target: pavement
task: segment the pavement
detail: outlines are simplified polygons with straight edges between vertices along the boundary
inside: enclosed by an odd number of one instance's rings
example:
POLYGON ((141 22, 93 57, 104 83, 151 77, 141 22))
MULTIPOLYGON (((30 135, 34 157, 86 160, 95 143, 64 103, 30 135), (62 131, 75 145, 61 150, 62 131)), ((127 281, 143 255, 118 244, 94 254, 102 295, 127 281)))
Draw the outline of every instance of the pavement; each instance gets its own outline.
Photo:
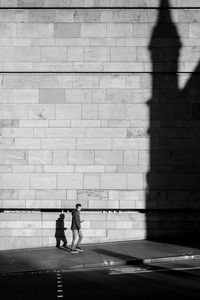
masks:
POLYGON ((50 247, 36 248, 12 250, 0 251, 0 274, 6 274, 24 272, 43 271, 62 270, 60 271, 86 270, 108 268, 115 266, 136 265, 178 261, 195 260, 200 260, 200 246, 186 246, 179 243, 175 244, 163 242, 157 242, 145 240, 141 240, 139 241, 116 242, 110 243, 93 244, 81 245, 84 251, 74 254, 70 253, 70 248, 62 248, 50 247))

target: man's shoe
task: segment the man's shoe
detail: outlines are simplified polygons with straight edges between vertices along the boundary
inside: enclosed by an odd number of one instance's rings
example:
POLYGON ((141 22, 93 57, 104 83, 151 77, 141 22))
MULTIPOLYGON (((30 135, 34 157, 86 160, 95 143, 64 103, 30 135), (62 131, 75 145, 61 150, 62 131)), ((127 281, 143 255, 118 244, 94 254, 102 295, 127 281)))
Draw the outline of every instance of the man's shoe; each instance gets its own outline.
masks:
POLYGON ((66 244, 65 244, 61 247, 67 248, 66 244))
POLYGON ((80 252, 83 252, 83 249, 79 247, 76 247, 76 250, 80 252))
POLYGON ((70 254, 71 253, 78 253, 79 251, 75 249, 76 250, 71 250, 70 254))

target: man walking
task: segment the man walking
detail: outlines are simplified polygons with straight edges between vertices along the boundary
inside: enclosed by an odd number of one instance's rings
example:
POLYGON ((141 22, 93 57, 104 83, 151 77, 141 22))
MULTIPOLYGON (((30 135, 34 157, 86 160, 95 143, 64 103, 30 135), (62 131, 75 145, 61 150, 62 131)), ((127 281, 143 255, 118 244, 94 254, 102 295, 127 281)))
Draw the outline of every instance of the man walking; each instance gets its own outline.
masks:
POLYGON ((83 251, 80 246, 82 241, 83 237, 81 229, 81 223, 84 222, 80 220, 80 218, 81 204, 76 204, 76 209, 72 211, 72 220, 71 227, 73 238, 72 237, 71 253, 78 253, 79 251, 83 251))

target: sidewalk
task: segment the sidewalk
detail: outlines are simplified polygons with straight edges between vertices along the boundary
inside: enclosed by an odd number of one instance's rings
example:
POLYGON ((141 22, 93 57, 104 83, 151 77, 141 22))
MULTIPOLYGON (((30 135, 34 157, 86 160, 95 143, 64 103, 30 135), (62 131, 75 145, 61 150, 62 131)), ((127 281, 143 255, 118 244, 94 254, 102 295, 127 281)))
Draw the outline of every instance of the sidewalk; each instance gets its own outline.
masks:
POLYGON ((96 244, 83 245, 84 252, 80 252, 76 254, 70 254, 69 249, 52 247, 46 248, 22 249, 16 250, 0 251, 0 274, 37 271, 56 270, 80 270, 91 268, 106 268, 115 265, 121 265, 147 263, 191 259, 200 259, 200 247, 190 247, 149 241, 143 240, 145 241, 133 241, 96 244))

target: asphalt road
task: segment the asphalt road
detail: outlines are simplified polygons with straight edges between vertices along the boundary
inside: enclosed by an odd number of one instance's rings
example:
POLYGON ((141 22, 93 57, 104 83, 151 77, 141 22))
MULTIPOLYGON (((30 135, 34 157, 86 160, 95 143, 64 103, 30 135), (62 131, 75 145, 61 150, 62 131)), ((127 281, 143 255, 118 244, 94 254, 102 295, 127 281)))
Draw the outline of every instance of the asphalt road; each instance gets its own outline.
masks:
POLYGON ((80 271, 67 272, 63 271, 39 272, 34 272, 5 275, 0 275, 0 290, 2 300, 35 300, 56 299, 93 300, 120 299, 124 300, 129 299, 143 299, 154 300, 161 299, 180 300, 200 299, 200 268, 200 263, 196 262, 190 265, 184 263, 180 266, 173 264, 166 264, 148 268, 148 266, 132 266, 114 267, 106 270, 80 271), (178 270, 171 270, 173 268, 178 270))

